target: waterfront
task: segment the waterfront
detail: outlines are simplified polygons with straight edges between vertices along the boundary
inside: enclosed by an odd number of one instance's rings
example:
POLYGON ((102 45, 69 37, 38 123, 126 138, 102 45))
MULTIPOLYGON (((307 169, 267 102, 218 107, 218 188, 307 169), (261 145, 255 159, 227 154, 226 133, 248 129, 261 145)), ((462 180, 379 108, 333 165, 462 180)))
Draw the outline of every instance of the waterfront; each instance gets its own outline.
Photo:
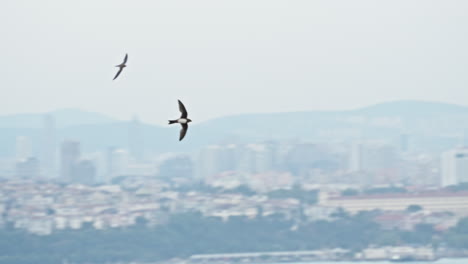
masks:
MULTIPOLYGON (((382 261, 320 261, 318 262, 300 262, 288 263, 291 264, 357 264, 361 263, 366 264, 392 264, 397 263, 399 262, 382 261)), ((426 264, 430 263, 437 264, 467 264, 468 262, 468 258, 460 258, 458 259, 440 259, 436 261, 420 261, 400 262, 401 263, 422 264, 426 264)), ((281 264, 279 263, 270 263, 273 264, 281 264)))

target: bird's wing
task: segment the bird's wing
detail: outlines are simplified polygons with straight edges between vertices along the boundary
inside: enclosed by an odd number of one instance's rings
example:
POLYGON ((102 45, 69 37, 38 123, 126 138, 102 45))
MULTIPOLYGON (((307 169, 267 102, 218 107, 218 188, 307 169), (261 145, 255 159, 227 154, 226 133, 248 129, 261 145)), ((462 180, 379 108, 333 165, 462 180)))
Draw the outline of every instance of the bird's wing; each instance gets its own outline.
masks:
POLYGON ((123 64, 126 64, 128 58, 128 54, 126 54, 124 59, 123 64))
POLYGON ((182 128, 181 127, 179 141, 181 141, 185 136, 188 129, 188 125, 186 124, 181 124, 182 128))
POLYGON ((187 118, 188 113, 187 112, 185 107, 181 101, 179 100, 178 99, 179 109, 181 113, 181 118, 187 118))
POLYGON ((119 70, 113 79, 114 80, 119 76, 123 69, 123 67, 120 67, 119 70))

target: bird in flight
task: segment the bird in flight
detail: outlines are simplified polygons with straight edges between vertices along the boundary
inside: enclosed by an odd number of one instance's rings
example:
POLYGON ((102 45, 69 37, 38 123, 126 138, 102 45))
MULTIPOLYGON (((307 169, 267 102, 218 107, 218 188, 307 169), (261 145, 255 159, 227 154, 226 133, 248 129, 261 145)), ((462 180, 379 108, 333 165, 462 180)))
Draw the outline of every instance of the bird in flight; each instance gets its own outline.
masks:
POLYGON ((178 99, 179 109, 180 113, 181 111, 181 116, 179 119, 175 120, 169 120, 169 124, 179 123, 182 127, 180 131, 179 141, 181 141, 185 136, 188 129, 188 123, 191 122, 192 122, 192 120, 187 118, 188 114, 185 107, 181 101, 179 100, 178 99))
POLYGON ((117 73, 113 79, 114 80, 119 76, 123 69, 124 68, 126 67, 126 63, 128 58, 128 54, 126 54, 124 60, 121 64, 115 66, 115 67, 119 67, 119 69, 117 73))

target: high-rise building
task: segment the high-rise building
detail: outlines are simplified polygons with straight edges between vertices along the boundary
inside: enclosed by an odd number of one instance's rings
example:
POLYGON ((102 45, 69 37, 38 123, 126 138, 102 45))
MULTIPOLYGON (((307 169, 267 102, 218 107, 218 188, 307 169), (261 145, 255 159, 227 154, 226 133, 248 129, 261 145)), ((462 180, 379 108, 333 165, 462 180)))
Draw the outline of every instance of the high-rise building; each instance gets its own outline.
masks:
POLYGON ((404 153, 409 151, 410 149, 410 136, 407 134, 401 134, 399 140, 400 151, 404 153))
POLYGON ((468 148, 456 148, 443 153, 442 156, 442 166, 441 184, 444 188, 446 186, 455 185, 461 183, 468 182, 468 148))
POLYGON ((217 166, 219 171, 221 172, 226 171, 234 171, 237 169, 238 165, 239 159, 242 153, 242 148, 239 146, 235 144, 231 144, 224 146, 219 149, 219 156, 217 162, 218 166, 217 166))
POLYGON ((362 162, 363 144, 361 143, 353 143, 353 145, 351 147, 350 162, 349 166, 349 170, 353 172, 361 171, 363 166, 362 167, 362 162))
POLYGON ((386 144, 374 143, 357 143, 352 146, 350 161, 350 171, 362 171, 379 169, 392 168, 396 166, 397 162, 397 153, 395 148, 391 146, 386 144))
POLYGON ((142 126, 139 120, 135 115, 132 120, 129 124, 128 131, 128 142, 129 146, 130 154, 136 161, 141 161, 144 157, 144 139, 143 135, 142 126))
POLYGON ((15 176, 16 170, 16 160, 13 158, 0 158, 0 177, 5 178, 10 178, 15 176))
POLYGON ((274 161, 274 154, 272 149, 267 146, 269 145, 261 144, 249 144, 245 146, 245 147, 241 157, 239 161, 239 167, 240 171, 251 173, 260 173, 269 171, 273 169, 274 161))
POLYGON ((116 147, 111 146, 106 149, 105 157, 105 161, 106 167, 105 165, 105 170, 103 182, 107 183, 108 182, 114 177, 114 152, 116 149, 116 147))
POLYGON ((399 158, 396 149, 392 146, 387 144, 376 142, 368 142, 364 143, 358 143, 353 145, 351 151, 349 167, 350 172, 364 172, 370 176, 365 179, 366 183, 384 184, 397 183, 401 181, 398 166, 399 158))
POLYGON ((30 138, 23 136, 18 136, 16 139, 16 160, 19 161, 24 161, 31 157, 32 153, 32 146, 30 138))
POLYGON ((55 120, 52 115, 49 114, 44 117, 43 124, 43 130, 41 152, 41 161, 42 169, 43 173, 46 178, 53 178, 57 176, 56 165, 56 129, 55 120))
POLYGON ((117 149, 112 152, 112 172, 111 179, 115 177, 122 176, 126 175, 127 171, 130 161, 130 156, 127 150, 123 149, 117 149))
POLYGON ((67 181, 71 181, 72 179, 74 166, 76 165, 80 158, 80 143, 77 141, 69 140, 62 142, 61 149, 61 154, 60 152, 61 159, 60 178, 67 181))
POLYGON ((199 156, 197 164, 197 178, 204 179, 213 176, 220 172, 219 165, 219 159, 223 156, 219 154, 221 153, 222 147, 217 145, 211 145, 202 149, 199 156))
POLYGON ((82 160, 72 165, 71 178, 72 182, 76 183, 87 184, 89 185, 95 183, 96 179, 96 167, 92 161, 88 160, 82 160))
POLYGON ((284 168, 299 178, 316 181, 319 174, 323 172, 331 173, 343 167, 342 166, 341 162, 328 146, 318 144, 306 143, 297 143, 291 148, 285 157, 284 168))
POLYGON ((215 177, 224 172, 240 172, 243 174, 250 174, 267 172, 275 169, 276 156, 276 149, 274 144, 267 143, 265 144, 253 144, 241 145, 231 144, 222 146, 218 145, 211 145, 202 149, 198 158, 197 165, 197 174, 199 178, 204 178, 215 177))
POLYGON ((107 170, 106 157, 104 153, 102 152, 95 152, 91 153, 87 153, 83 155, 82 160, 88 160, 92 162, 95 167, 95 177, 93 181, 93 183, 105 183, 107 178, 107 170))
POLYGON ((169 156, 160 162, 159 167, 159 177, 170 179, 178 178, 182 177, 187 178, 193 178, 193 164, 190 156, 186 155, 182 155, 173 155, 169 156))
POLYGON ((16 172, 15 170, 16 177, 20 178, 33 179, 38 178, 40 174, 39 163, 38 159, 33 157, 29 157, 29 158, 22 160, 17 161, 16 166, 16 172))

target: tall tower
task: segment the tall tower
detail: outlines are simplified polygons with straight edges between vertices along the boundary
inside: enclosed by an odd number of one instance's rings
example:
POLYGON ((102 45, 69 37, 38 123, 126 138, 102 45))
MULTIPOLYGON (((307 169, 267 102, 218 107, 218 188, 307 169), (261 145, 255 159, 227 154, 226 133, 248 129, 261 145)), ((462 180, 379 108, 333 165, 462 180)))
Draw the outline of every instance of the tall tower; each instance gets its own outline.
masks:
POLYGON ((197 167, 197 177, 202 180, 207 179, 214 176, 220 172, 220 166, 223 163, 219 160, 222 158, 221 152, 222 148, 217 145, 211 145, 203 148, 200 153, 198 158, 197 167))
POLYGON ((103 182, 107 183, 115 176, 114 173, 115 167, 114 162, 115 164, 114 157, 114 152, 116 149, 116 147, 111 146, 106 149, 105 156, 106 164, 105 175, 103 181, 103 182))
POLYGON ((62 143, 61 147, 61 151, 60 155, 61 159, 60 178, 67 181, 71 181, 73 177, 73 173, 74 167, 77 163, 79 161, 80 155, 80 144, 78 141, 68 140, 62 143))
POLYGON ((468 148, 458 148, 456 149, 450 150, 442 154, 442 167, 441 184, 443 187, 447 186, 454 185, 465 182, 468 182, 468 148))
POLYGON ((16 160, 19 161, 24 161, 31 157, 32 153, 32 146, 30 138, 23 136, 18 136, 16 139, 16 160))
POLYGON ((399 139, 400 139, 399 145, 400 149, 401 152, 405 153, 409 151, 410 149, 410 136, 407 134, 401 134, 399 139))
POLYGON ((128 170, 129 158, 129 154, 126 150, 122 149, 116 149, 112 154, 112 170, 113 174, 111 179, 114 177, 122 176, 125 175, 128 170))
POLYGON ((53 178, 57 176, 56 165, 56 129, 55 120, 53 116, 48 114, 44 116, 43 125, 42 146, 41 151, 41 159, 42 169, 43 173, 46 178, 53 178))
POLYGON ((137 116, 134 116, 132 120, 129 124, 128 131, 128 141, 130 153, 133 158, 138 161, 142 160, 144 156, 144 142, 142 125, 137 116))
POLYGON ((350 171, 355 172, 361 171, 363 169, 362 166, 362 160, 363 144, 361 143, 356 143, 358 142, 354 143, 353 144, 351 148, 350 158, 350 162, 349 167, 350 171))

